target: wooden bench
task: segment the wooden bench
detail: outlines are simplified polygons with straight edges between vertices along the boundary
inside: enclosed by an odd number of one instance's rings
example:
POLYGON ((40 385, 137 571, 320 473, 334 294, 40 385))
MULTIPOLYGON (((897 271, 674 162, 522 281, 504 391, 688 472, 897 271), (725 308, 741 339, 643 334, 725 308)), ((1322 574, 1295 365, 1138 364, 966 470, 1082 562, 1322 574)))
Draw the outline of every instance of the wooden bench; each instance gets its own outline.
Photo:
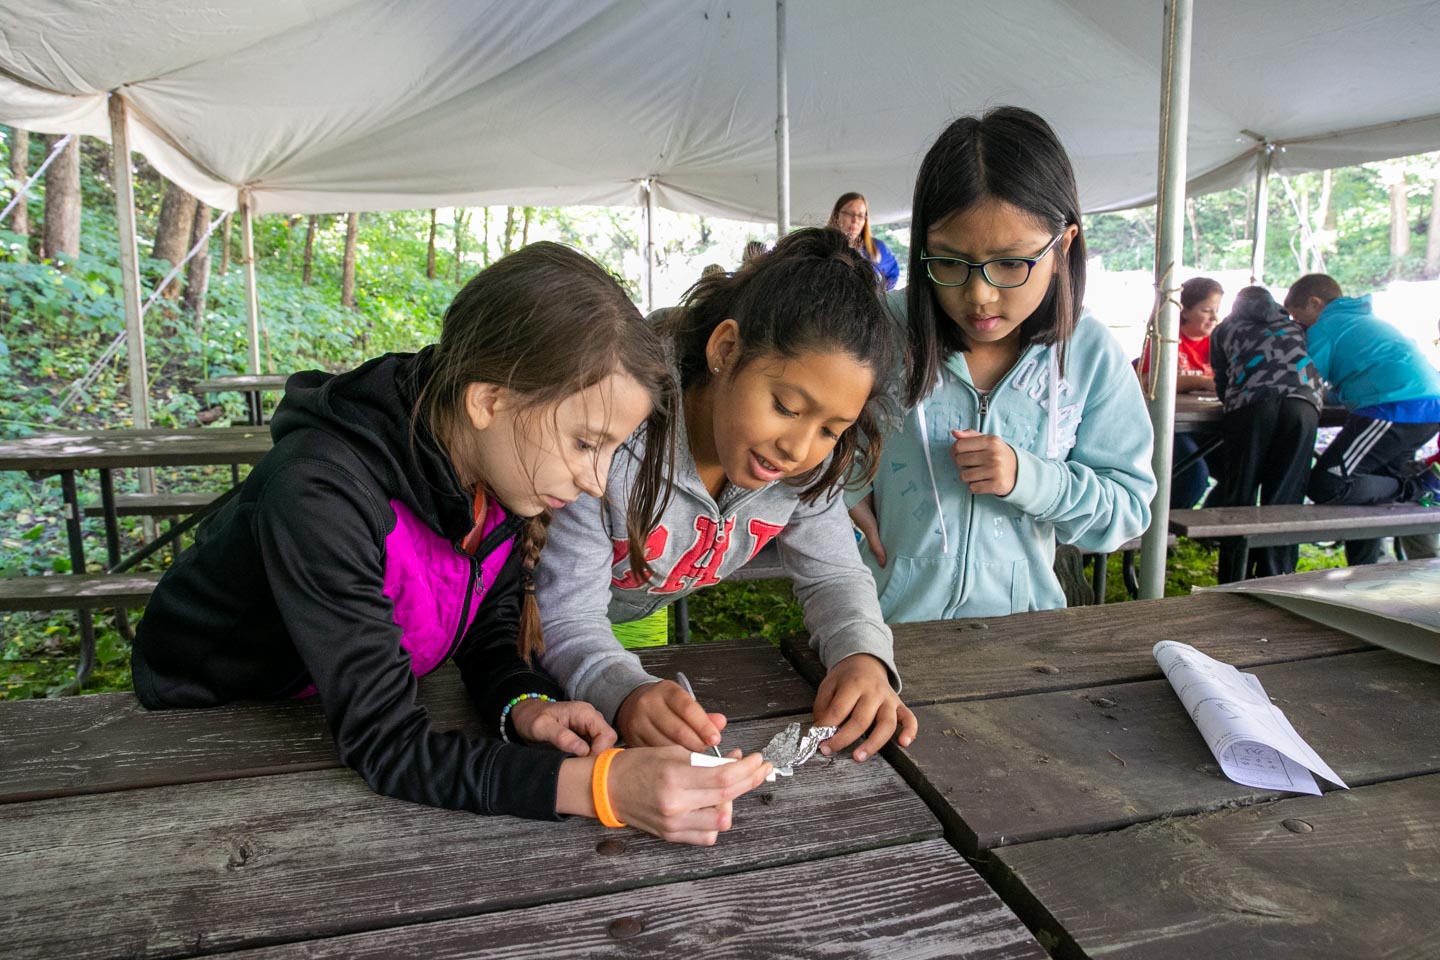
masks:
POLYGON ((1235 547, 1229 569, 1220 571, 1222 583, 1245 579, 1249 548, 1342 540, 1361 540, 1382 537, 1440 532, 1440 510, 1407 503, 1375 505, 1319 505, 1315 504, 1204 508, 1171 512, 1169 523, 1172 533, 1192 539, 1216 539, 1230 541, 1235 547))
MULTIPOLYGON (((194 513, 207 507, 221 494, 214 492, 188 492, 182 493, 138 494, 117 494, 115 498, 115 516, 146 516, 163 517, 182 516, 194 513)), ((84 507, 84 515, 88 517, 102 517, 106 514, 103 505, 96 503, 84 507)))
POLYGON ((34 611, 67 610, 143 606, 160 580, 161 573, 125 573, 121 574, 89 574, 0 578, 0 611, 34 611))

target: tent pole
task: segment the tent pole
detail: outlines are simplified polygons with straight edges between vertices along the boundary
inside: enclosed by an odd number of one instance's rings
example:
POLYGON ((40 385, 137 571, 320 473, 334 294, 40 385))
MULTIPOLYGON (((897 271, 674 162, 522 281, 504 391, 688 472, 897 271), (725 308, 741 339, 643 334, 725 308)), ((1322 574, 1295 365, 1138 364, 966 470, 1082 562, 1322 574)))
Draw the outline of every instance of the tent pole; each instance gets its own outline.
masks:
POLYGON ((1252 258, 1250 282, 1253 285, 1261 282, 1263 276, 1266 246, 1266 235, 1268 216, 1268 202, 1269 180, 1273 160, 1274 146, 1266 142, 1261 144, 1261 153, 1257 167, 1254 219, 1255 229, 1252 251, 1252 258))
POLYGON ((146 430, 150 425, 146 354, 140 307, 136 220, 125 102, 118 94, 111 94, 108 101, 112 146, 112 160, 117 206, 117 222, 119 234, 123 308, 127 338, 130 395, 133 427, 146 430))
POLYGON ((242 239, 245 279, 246 306, 249 352, 249 372, 253 375, 260 374, 259 329, 259 310, 253 236, 253 200, 248 190, 240 190, 239 201, 242 217, 242 239))
MULTIPOLYGON (((148 391, 148 369, 140 300, 135 203, 125 100, 113 92, 108 99, 112 152, 112 168, 115 189, 124 318, 125 322, 132 426, 137 429, 147 429, 151 426, 148 391)), ((138 471, 140 488, 143 493, 154 493, 154 470, 143 468, 138 471)), ((146 536, 154 536, 147 523, 146 536)))
POLYGON ((776 130, 777 152, 777 235, 783 238, 790 230, 790 159, 786 47, 786 23, 785 0, 776 0, 777 30, 777 119, 776 130))
POLYGON ((654 220, 653 179, 646 179, 643 183, 645 195, 645 226, 646 236, 645 245, 646 267, 646 304, 647 314, 655 309, 654 300, 654 282, 655 263, 653 226, 654 220))
POLYGON ((1163 597, 1167 559, 1168 516, 1170 508, 1170 478, 1173 461, 1173 431, 1177 369, 1179 268, 1183 259, 1188 111, 1193 0, 1167 0, 1165 7, 1159 171, 1159 196, 1155 285, 1160 300, 1158 313, 1159 349, 1152 352, 1156 384, 1153 398, 1148 400, 1155 439, 1152 467, 1159 484, 1152 505, 1152 520, 1142 539, 1140 596, 1147 599, 1163 597))

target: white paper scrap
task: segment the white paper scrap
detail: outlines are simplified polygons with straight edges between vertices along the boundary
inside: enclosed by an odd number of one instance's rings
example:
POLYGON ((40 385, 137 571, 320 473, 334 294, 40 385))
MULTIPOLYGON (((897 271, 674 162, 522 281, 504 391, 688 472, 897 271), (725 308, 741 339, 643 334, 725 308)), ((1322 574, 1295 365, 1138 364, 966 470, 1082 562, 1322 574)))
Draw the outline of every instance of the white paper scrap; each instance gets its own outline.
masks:
POLYGON ((1153 647, 1153 655, 1227 776, 1235 782, 1262 789, 1321 794, 1311 772, 1341 787, 1349 788, 1296 732, 1282 711, 1273 705, 1257 677, 1208 656, 1187 644, 1162 640, 1153 647))
MULTIPOLYGON (((690 766, 695 767, 715 767, 736 762, 736 758, 724 757, 717 757, 710 754, 691 752, 690 757, 690 766)), ((766 782, 775 782, 776 776, 773 771, 766 778, 766 782)))

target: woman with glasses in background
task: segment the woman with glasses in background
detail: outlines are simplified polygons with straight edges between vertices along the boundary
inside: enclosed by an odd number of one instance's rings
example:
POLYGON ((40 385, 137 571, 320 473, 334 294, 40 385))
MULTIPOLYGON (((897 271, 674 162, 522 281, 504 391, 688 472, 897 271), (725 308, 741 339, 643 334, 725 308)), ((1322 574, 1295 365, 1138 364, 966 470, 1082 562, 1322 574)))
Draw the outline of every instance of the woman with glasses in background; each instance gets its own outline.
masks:
POLYGON ((910 285, 888 298, 894 311, 904 314, 912 345, 904 422, 886 437, 871 487, 851 493, 853 520, 867 538, 861 554, 874 573, 886 622, 993 616, 1065 606, 1065 596, 1053 569, 1056 541, 1104 553, 1146 530, 1156 486, 1150 464, 1153 437, 1141 391, 1123 350, 1100 322, 1081 313, 1087 262, 1075 180, 1067 155, 1047 122, 1027 110, 1007 107, 956 120, 933 145, 921 165, 914 196, 910 285))
POLYGON ((852 248, 862 253, 875 267, 884 280, 884 289, 893 289, 898 281, 899 271, 896 259, 885 244, 872 236, 868 218, 868 207, 865 197, 857 192, 848 192, 839 197, 833 208, 828 225, 842 231, 852 248))

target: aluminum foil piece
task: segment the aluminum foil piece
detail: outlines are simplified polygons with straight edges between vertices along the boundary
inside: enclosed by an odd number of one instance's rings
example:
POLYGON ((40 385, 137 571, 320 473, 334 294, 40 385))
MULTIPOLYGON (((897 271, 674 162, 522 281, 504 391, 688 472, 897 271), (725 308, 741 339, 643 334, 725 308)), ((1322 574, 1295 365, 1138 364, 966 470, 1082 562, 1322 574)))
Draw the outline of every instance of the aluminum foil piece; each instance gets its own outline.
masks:
POLYGON ((762 757, 774 766, 776 774, 787 777, 793 775, 793 768, 804 763, 814 755, 822 742, 835 735, 837 726, 812 726, 802 736, 800 723, 796 722, 790 724, 782 731, 774 736, 762 750, 762 757))

